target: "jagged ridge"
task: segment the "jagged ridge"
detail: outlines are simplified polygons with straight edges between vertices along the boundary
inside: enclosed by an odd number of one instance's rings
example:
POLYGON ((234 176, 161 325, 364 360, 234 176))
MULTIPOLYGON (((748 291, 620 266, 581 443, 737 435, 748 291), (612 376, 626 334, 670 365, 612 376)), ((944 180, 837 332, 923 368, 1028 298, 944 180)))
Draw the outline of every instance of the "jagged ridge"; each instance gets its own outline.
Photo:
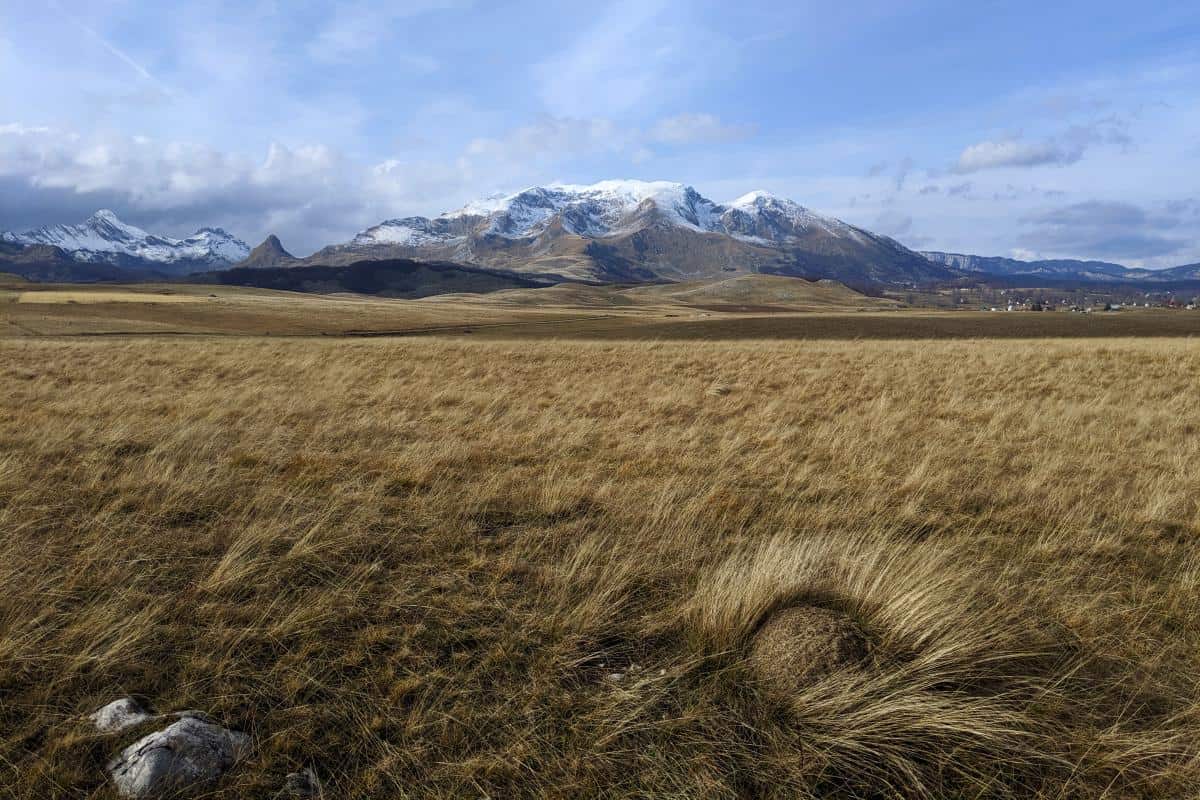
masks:
POLYGON ((731 273, 761 272, 855 281, 899 283, 953 278, 956 272, 934 264, 891 239, 871 233, 765 192, 753 192, 728 203, 715 203, 685 184, 668 182, 606 181, 590 185, 557 184, 484 199, 434 218, 412 217, 390 220, 363 231, 347 243, 326 248, 308 259, 308 263, 346 263, 360 259, 401 257, 443 259, 522 271, 600 280, 685 279, 731 273))
POLYGON ((114 212, 106 209, 98 212, 79 225, 53 225, 22 233, 0 233, 0 241, 26 247, 45 246, 58 248, 75 262, 87 264, 107 264, 124 269, 154 274, 175 275, 227 266, 245 259, 251 251, 245 243, 220 228, 202 228, 184 240, 155 235, 121 221, 114 212))

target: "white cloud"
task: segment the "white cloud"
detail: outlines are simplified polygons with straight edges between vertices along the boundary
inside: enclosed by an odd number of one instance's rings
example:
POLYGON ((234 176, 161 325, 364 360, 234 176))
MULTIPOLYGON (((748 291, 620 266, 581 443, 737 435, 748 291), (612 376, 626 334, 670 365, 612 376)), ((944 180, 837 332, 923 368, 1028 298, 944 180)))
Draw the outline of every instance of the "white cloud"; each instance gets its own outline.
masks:
POLYGON ((623 126, 605 117, 562 117, 543 115, 534 122, 511 130, 499 137, 480 137, 470 141, 465 150, 465 157, 497 163, 519 162, 528 167, 566 158, 580 158, 599 155, 617 156, 638 165, 650 161, 656 154, 652 146, 658 144, 677 146, 726 143, 752 135, 754 126, 727 124, 714 115, 705 113, 689 113, 661 119, 647 130, 623 126))
POLYGON ((652 141, 675 145, 702 143, 725 143, 750 138, 757 129, 752 125, 727 124, 715 115, 704 113, 683 113, 662 119, 651 128, 649 135, 652 141))
MULTIPOLYGON (((469 4, 469 0, 408 0, 404 2, 391 2, 384 4, 362 2, 338 4, 327 22, 316 34, 307 47, 309 55, 316 60, 326 62, 348 62, 364 53, 374 50, 391 35, 393 29, 400 21, 426 13, 461 8, 469 4)), ((428 55, 402 52, 389 54, 389 62, 395 67, 404 67, 408 71, 425 74, 438 70, 439 62, 428 55)))
POLYGON ((99 207, 110 207, 162 233, 188 233, 202 225, 220 225, 247 239, 258 239, 273 231, 300 253, 343 238, 401 209, 421 208, 428 203, 449 203, 460 198, 469 177, 470 164, 450 165, 390 161, 375 165, 362 164, 325 145, 289 147, 273 142, 262 160, 231 154, 200 144, 127 136, 85 136, 49 128, 7 124, 0 126, 0 215, 11 228, 83 218, 99 207))
POLYGON ((1009 167, 1029 167, 1048 164, 1067 164, 1077 162, 1082 156, 1082 150, 1065 150, 1055 141, 1028 142, 1014 137, 1005 139, 983 141, 965 148, 955 164, 954 171, 963 174, 982 170, 1009 167))
POLYGON ((652 156, 646 146, 646 133, 603 118, 562 118, 547 116, 499 135, 473 139, 453 156, 393 157, 373 162, 354 159, 341 150, 321 144, 290 146, 272 141, 261 158, 254 158, 197 143, 141 136, 82 134, 54 128, 11 123, 0 125, 0 217, 8 228, 78 220, 100 207, 110 207, 146 228, 176 235, 189 233, 202 225, 219 225, 251 241, 276 232, 294 252, 303 253, 340 240, 382 219, 400 215, 438 213, 494 189, 508 190, 557 177, 562 166, 580 158, 617 156, 638 163, 652 156))
POLYGON ((1135 204, 1122 201, 1098 201, 1092 200, 1040 211, 1026 215, 1021 222, 1032 227, 1019 237, 1021 245, 1033 250, 1058 254, 1082 254, 1086 257, 1110 259, 1132 259, 1140 262, 1157 257, 1173 256, 1186 248, 1190 242, 1178 230, 1184 221, 1168 212, 1157 213, 1135 204))
POLYGON ((997 168, 1025 168, 1046 165, 1063 166, 1078 163, 1091 147, 1098 144, 1116 145, 1127 152, 1133 145, 1125 119, 1112 115, 1086 124, 1073 125, 1058 135, 1038 141, 1026 141, 1020 135, 979 142, 964 149, 952 170, 962 174, 997 168))
POLYGON ((607 152, 619 152, 628 148, 636 141, 637 135, 621 128, 609 119, 542 116, 532 124, 519 127, 498 138, 483 137, 472 140, 466 148, 466 156, 497 160, 518 159, 528 161, 572 155, 584 155, 607 152))
POLYGON ((693 6, 668 0, 618 0, 593 17, 594 22, 556 54, 535 65, 532 72, 540 87, 540 98, 551 113, 564 116, 598 115, 616 117, 659 106, 664 97, 677 97, 718 70, 725 70, 734 58, 732 45, 717 34, 696 23, 693 6))
POLYGON ((901 212, 893 210, 886 210, 875 219, 871 229, 876 232, 892 237, 900 237, 910 233, 913 227, 913 218, 901 212))

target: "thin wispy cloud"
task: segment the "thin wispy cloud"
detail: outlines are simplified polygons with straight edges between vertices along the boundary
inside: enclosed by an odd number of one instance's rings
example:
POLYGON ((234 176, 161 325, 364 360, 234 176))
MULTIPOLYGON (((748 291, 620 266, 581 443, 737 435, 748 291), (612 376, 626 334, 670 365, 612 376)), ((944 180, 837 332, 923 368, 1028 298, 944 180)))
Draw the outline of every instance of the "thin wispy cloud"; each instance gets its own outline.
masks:
MULTIPOLYGON (((472 0, 408 0, 394 3, 363 2, 341 3, 335 6, 308 45, 307 52, 314 60, 326 62, 347 62, 374 51, 392 36, 394 27, 427 13, 461 11, 470 7, 472 0)), ((431 73, 439 67, 439 60, 427 54, 408 52, 389 52, 389 62, 421 74, 431 73)))
POLYGON ((62 9, 57 0, 49 0, 49 7, 55 11, 61 18, 88 36, 118 60, 128 67, 143 79, 169 97, 174 97, 177 92, 150 72, 146 67, 123 50, 115 45, 91 27, 62 9))

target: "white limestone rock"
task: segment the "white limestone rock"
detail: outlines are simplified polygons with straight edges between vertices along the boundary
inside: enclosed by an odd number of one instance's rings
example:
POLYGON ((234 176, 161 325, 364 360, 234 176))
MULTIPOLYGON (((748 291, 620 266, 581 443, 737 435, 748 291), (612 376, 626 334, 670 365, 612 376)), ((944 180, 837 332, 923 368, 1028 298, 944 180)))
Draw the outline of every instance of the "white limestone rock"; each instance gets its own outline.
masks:
POLYGON ((151 711, 133 698, 127 697, 111 702, 88 716, 96 728, 98 732, 107 734, 116 733, 139 724, 154 717, 151 711))
POLYGON ((247 735, 231 731, 197 716, 185 715, 165 728, 147 735, 123 750, 107 767, 120 796, 127 798, 156 798, 197 791, 210 787, 238 761, 248 756, 252 745, 247 735))

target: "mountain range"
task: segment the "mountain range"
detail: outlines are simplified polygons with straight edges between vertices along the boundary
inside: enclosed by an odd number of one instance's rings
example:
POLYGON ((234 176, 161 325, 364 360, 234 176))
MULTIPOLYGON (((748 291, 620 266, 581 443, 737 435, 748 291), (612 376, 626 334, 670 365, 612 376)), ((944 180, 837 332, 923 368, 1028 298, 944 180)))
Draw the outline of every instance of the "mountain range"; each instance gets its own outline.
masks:
MULTIPOLYGON (((915 286, 992 277, 1012 281, 1161 284, 1200 281, 1200 264, 1165 270, 1132 269, 1108 262, 1064 260, 1031 261, 930 251, 916 252, 895 241, 759 190, 727 202, 715 203, 681 182, 607 181, 589 185, 554 184, 486 198, 431 218, 416 216, 387 220, 362 231, 347 242, 328 246, 305 258, 295 257, 273 234, 255 249, 220 228, 202 228, 184 240, 155 235, 121 221, 112 211, 101 210, 79 225, 53 225, 22 233, 0 233, 0 270, 43 281, 83 281, 175 278, 199 272, 209 278, 237 266, 236 281, 248 281, 247 269, 356 268, 336 273, 337 280, 391 286, 404 293, 414 292, 411 262, 437 264, 437 280, 445 285, 451 264, 469 271, 458 277, 466 284, 495 285, 525 277, 536 282, 675 282, 760 273, 839 281, 854 286, 915 286), (404 274, 385 280, 382 273, 358 265, 386 261, 404 274)), ((334 273, 316 273, 283 281, 304 285, 327 285, 334 273)))
POLYGON ((302 262, 326 265, 389 258, 453 261, 477 266, 595 282, 682 280, 759 272, 865 283, 905 283, 928 282, 954 277, 954 272, 923 257, 888 237, 877 235, 764 192, 754 192, 727 203, 715 203, 680 182, 606 181, 590 185, 557 184, 484 199, 432 218, 409 217, 385 221, 358 234, 348 242, 324 248, 302 262))
POLYGON ((1200 280, 1200 263, 1159 270, 1131 268, 1108 262, 1064 259, 1027 261, 1001 257, 992 257, 922 250, 921 255, 938 264, 966 274, 977 273, 996 276, 1037 276, 1059 280, 1102 283, 1158 283, 1200 280))
POLYGON ((203 228, 183 240, 151 234, 140 228, 123 222, 110 210, 101 210, 79 225, 53 225, 22 233, 0 232, 0 265, 32 279, 51 280, 97 280, 134 277, 173 277, 228 267, 247 258, 251 251, 245 243, 220 228, 203 228))

